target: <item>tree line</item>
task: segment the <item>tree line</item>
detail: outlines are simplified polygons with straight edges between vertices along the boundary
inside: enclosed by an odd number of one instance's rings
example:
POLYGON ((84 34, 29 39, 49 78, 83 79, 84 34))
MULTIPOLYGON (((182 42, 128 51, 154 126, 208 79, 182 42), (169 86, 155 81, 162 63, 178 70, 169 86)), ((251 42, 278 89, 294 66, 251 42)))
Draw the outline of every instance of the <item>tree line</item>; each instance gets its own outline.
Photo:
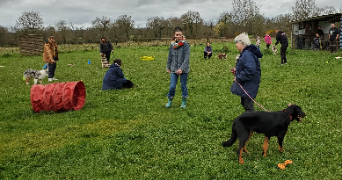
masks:
POLYGON ((138 41, 146 41, 172 37, 174 28, 179 27, 183 28, 186 38, 216 38, 223 37, 230 38, 234 37, 241 32, 246 32, 255 36, 263 36, 266 32, 271 33, 276 26, 286 32, 291 32, 291 25, 290 21, 308 18, 321 15, 342 12, 342 8, 337 11, 334 6, 317 7, 314 0, 296 0, 295 4, 291 7, 292 12, 278 15, 270 18, 264 16, 261 12, 261 8, 252 0, 233 0, 232 5, 232 11, 222 12, 216 21, 211 20, 204 21, 199 12, 190 10, 179 17, 172 16, 167 18, 156 16, 147 19, 146 27, 135 26, 135 22, 130 15, 123 14, 112 21, 109 17, 96 17, 92 22, 92 26, 87 28, 77 28, 72 22, 60 21, 53 26, 50 25, 46 27, 43 26, 43 19, 38 12, 31 11, 27 12, 23 12, 16 22, 15 27, 4 27, 0 25, 0 46, 17 46, 17 35, 36 34, 42 34, 45 40, 50 36, 54 36, 59 44, 98 43, 101 36, 105 36, 113 42, 138 41))

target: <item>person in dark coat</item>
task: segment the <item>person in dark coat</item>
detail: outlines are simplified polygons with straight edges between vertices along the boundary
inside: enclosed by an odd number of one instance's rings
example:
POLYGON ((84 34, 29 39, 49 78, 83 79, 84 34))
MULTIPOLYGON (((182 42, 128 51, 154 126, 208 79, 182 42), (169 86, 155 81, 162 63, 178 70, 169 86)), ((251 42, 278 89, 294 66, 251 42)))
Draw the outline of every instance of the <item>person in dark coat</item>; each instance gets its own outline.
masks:
POLYGON ((212 47, 211 47, 209 42, 207 42, 207 44, 204 49, 204 58, 207 59, 207 58, 210 59, 212 55, 212 47))
POLYGON ((113 52, 113 47, 110 41, 108 41, 104 36, 101 38, 100 45, 100 54, 101 56, 105 56, 109 64, 111 52, 113 52))
POLYGON ((235 38, 235 40, 237 49, 241 52, 239 57, 237 60, 235 68, 231 69, 231 72, 235 75, 233 83, 231 87, 231 91, 232 93, 241 97, 241 104, 244 108, 246 112, 254 112, 254 104, 251 98, 255 99, 257 95, 260 83, 261 71, 259 59, 263 56, 259 49, 254 45, 250 43, 250 40, 247 33, 242 33, 235 38), (242 86, 244 90, 248 93, 250 97, 243 91, 240 85, 242 86))
POLYGON ((336 53, 338 48, 339 38, 340 32, 338 28, 336 28, 334 22, 333 24, 332 22, 331 27, 329 30, 329 35, 328 35, 330 43, 329 41, 329 43, 331 54, 336 53))
POLYGON ((324 38, 324 33, 322 29, 321 30, 321 26, 318 26, 318 28, 317 33, 318 33, 320 38, 323 40, 324 38))
POLYGON ((125 84, 128 80, 125 78, 123 73, 120 67, 122 63, 120 59, 116 59, 110 67, 108 71, 106 73, 103 79, 103 85, 102 90, 118 89, 122 89, 124 82, 125 84))
POLYGON ((279 28, 276 28, 275 30, 277 34, 276 38, 277 42, 275 43, 275 47, 280 41, 281 47, 281 63, 280 65, 288 63, 287 62, 286 56, 286 52, 288 45, 288 40, 286 34, 282 31, 279 30, 279 28))

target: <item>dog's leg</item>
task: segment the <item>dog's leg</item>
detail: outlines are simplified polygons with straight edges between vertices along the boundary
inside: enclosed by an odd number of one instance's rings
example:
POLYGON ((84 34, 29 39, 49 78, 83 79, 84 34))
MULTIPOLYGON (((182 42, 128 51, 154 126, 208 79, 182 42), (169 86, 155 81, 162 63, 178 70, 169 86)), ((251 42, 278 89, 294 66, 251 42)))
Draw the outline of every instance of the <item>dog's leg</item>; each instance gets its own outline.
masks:
POLYGON ((39 79, 34 78, 34 85, 36 85, 38 80, 39 79))
POLYGON ((25 82, 28 86, 30 84, 28 83, 31 78, 29 77, 25 77, 25 82))
POLYGON ((284 133, 282 133, 277 136, 278 139, 279 151, 284 152, 285 152, 283 148, 283 140, 286 132, 284 133))
POLYGON ((266 136, 265 137, 263 146, 263 150, 262 154, 265 158, 266 157, 266 153, 267 151, 270 138, 266 136))
POLYGON ((251 131, 247 140, 244 147, 243 146, 243 151, 247 153, 248 155, 249 153, 246 148, 246 146, 250 138, 252 137, 253 133, 252 131, 251 131))
POLYGON ((41 79, 40 81, 39 79, 40 84, 43 84, 41 79))
POLYGON ((242 159, 242 154, 244 147, 245 146, 248 139, 248 132, 242 132, 242 134, 240 138, 239 139, 240 143, 239 141, 239 147, 237 151, 239 162, 241 164, 245 163, 244 162, 243 157, 242 159))

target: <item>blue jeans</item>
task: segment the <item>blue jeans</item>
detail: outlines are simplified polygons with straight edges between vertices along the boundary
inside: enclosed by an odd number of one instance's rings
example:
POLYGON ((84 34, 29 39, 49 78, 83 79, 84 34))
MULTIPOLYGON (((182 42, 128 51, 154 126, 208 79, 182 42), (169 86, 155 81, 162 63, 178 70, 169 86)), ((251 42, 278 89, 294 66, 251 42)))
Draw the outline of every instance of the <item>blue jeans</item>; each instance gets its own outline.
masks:
POLYGON ((173 98, 175 94, 177 81, 178 81, 178 77, 180 76, 181 87, 182 93, 182 97, 187 98, 188 98, 187 82, 188 74, 189 73, 183 73, 179 75, 178 75, 175 73, 170 73, 171 75, 171 80, 170 84, 169 93, 167 95, 168 99, 173 99, 173 98))

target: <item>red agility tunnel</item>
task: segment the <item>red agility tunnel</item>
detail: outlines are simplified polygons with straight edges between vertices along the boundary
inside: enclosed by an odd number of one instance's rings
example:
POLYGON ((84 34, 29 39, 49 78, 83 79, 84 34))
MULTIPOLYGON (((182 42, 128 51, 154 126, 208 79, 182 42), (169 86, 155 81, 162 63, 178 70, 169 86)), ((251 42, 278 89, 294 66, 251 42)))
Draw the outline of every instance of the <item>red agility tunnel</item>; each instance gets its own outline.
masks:
POLYGON ((54 110, 55 112, 59 111, 68 110, 80 110, 84 106, 85 102, 86 95, 84 83, 82 81, 78 81, 79 82, 56 83, 44 85, 33 85, 31 89, 31 93, 30 95, 31 99, 31 103, 34 111, 38 113, 42 110, 47 111, 54 110))

